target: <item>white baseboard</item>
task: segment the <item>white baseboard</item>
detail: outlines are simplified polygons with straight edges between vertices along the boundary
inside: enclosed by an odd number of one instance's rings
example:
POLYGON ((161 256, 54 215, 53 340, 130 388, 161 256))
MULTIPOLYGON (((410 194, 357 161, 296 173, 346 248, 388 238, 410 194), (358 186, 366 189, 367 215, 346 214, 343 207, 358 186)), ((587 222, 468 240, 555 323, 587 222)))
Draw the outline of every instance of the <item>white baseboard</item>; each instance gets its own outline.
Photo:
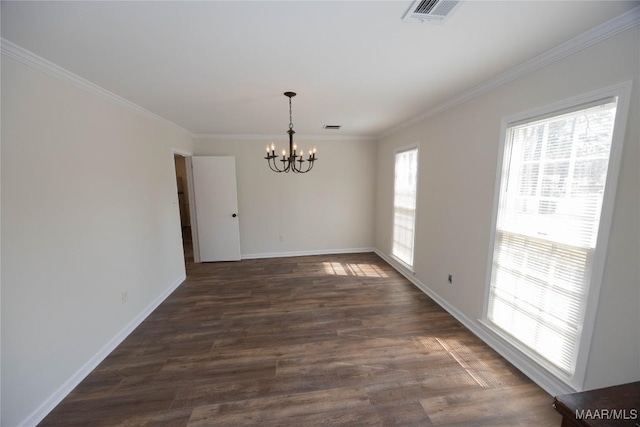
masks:
POLYGON ((497 335, 493 333, 479 321, 473 321, 453 306, 414 276, 414 274, 392 258, 375 248, 374 252, 384 260, 461 323, 474 334, 527 376, 548 393, 553 396, 575 392, 575 390, 509 344, 497 335))
POLYGON ((18 427, 27 427, 36 426, 91 372, 138 326, 187 278, 184 273, 175 281, 122 329, 63 384, 26 418, 22 422, 18 424, 18 427))
POLYGON ((311 256, 316 255, 327 255, 340 254, 357 253, 374 252, 374 248, 369 247, 367 248, 357 248, 335 249, 329 249, 315 250, 303 251, 281 252, 246 254, 242 254, 241 258, 244 259, 278 258, 283 257, 311 256))

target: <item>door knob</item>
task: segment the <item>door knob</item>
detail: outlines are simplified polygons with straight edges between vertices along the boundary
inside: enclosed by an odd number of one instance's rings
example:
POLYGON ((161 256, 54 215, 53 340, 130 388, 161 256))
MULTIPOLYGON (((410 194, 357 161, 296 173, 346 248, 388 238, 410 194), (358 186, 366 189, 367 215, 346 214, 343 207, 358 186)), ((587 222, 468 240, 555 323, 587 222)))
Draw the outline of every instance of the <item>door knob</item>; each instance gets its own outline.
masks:
POLYGON ((235 212, 233 215, 232 213, 232 217, 235 217, 233 218, 237 217, 237 215, 235 212))

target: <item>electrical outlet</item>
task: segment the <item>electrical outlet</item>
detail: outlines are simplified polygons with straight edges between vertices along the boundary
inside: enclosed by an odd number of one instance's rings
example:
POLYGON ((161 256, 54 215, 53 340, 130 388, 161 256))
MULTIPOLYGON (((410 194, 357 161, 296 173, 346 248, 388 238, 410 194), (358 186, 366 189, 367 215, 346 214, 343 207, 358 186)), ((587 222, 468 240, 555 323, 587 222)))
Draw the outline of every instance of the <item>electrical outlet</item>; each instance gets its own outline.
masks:
POLYGON ((285 236, 282 234, 279 235, 279 240, 282 241, 286 240, 285 239, 285 236))
POLYGON ((448 281, 451 285, 452 283, 452 274, 449 274, 448 277, 448 281))
POLYGON ((122 304, 125 304, 128 300, 128 294, 126 291, 121 293, 121 300, 122 304))

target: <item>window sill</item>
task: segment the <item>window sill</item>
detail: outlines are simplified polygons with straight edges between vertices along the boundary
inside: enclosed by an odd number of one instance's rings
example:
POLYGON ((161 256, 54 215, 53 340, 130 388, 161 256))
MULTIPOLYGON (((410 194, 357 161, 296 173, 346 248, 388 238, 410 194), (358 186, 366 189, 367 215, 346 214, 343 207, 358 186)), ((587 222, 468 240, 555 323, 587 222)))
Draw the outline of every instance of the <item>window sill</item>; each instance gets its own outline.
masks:
POLYGON ((522 345, 518 343, 510 336, 487 320, 478 319, 477 322, 482 331, 486 332, 486 337, 492 339, 490 345, 511 363, 528 376, 549 393, 553 395, 563 394, 576 392, 579 388, 573 382, 575 375, 572 377, 563 372, 546 361, 522 345))
POLYGON ((411 266, 403 261, 399 258, 392 254, 390 254, 390 255, 393 260, 399 264, 399 266, 406 270, 412 274, 415 275, 415 270, 414 272, 413 266, 411 266))

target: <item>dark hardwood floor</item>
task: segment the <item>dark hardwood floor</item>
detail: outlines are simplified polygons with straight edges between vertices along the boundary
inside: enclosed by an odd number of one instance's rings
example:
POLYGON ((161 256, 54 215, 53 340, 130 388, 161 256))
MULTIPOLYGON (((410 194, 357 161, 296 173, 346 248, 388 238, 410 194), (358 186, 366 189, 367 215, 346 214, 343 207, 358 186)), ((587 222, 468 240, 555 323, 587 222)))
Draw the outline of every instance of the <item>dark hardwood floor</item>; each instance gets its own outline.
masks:
POLYGON ((560 426, 561 418, 552 408, 552 397, 544 392, 373 253, 252 260, 238 262, 188 265, 188 279, 42 421, 41 426, 304 426, 327 425, 372 426, 395 425, 439 426, 560 426))

